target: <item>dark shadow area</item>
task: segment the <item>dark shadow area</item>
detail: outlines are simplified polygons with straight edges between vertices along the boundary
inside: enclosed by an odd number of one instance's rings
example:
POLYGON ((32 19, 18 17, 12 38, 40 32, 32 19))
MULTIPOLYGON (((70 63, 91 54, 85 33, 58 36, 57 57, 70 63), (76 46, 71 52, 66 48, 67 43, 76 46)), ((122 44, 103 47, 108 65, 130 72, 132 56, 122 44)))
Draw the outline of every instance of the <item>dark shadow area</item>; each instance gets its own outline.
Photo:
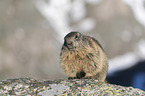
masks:
POLYGON ((107 79, 109 83, 114 84, 125 86, 132 86, 132 87, 141 89, 145 91, 145 61, 141 61, 139 62, 134 66, 126 70, 119 71, 114 73, 115 74, 109 75, 108 75, 107 79))

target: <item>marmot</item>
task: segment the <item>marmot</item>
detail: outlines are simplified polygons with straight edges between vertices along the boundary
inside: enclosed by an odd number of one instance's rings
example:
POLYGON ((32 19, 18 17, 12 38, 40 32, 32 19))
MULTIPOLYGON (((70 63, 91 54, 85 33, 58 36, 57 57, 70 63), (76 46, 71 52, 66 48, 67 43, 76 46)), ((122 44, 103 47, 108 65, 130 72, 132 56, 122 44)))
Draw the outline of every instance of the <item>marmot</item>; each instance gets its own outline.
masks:
POLYGON ((108 62, 107 57, 102 47, 97 40, 96 41, 93 37, 82 35, 81 33, 77 32, 69 32, 64 38, 64 43, 61 50, 60 57, 60 62, 64 72, 69 76, 69 79, 74 79, 89 78, 96 79, 100 81, 104 82, 107 74, 108 68, 108 62))

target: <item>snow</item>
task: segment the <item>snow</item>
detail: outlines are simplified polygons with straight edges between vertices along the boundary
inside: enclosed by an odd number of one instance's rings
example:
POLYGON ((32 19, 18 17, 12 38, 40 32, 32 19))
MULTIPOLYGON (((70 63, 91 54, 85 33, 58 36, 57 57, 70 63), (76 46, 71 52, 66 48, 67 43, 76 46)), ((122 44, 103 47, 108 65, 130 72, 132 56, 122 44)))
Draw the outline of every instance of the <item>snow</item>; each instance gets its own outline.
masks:
POLYGON ((70 13, 71 13, 71 17, 72 21, 76 22, 77 21, 78 21, 84 18, 86 14, 85 5, 85 4, 84 0, 74 0, 74 2, 72 2, 70 13))
POLYGON ((116 71, 124 70, 125 69, 129 68, 133 66, 138 62, 142 60, 145 60, 145 40, 143 39, 139 41, 135 46, 138 46, 133 49, 135 49, 134 52, 130 52, 123 54, 125 55, 117 56, 109 60, 109 69, 108 73, 111 74, 115 72, 116 71))
POLYGON ((129 5, 133 12, 135 16, 135 17, 138 21, 140 23, 145 27, 145 10, 144 3, 145 5, 145 0, 122 0, 128 5, 129 5))
MULTIPOLYGON (((121 56, 117 56, 109 60, 110 65, 109 67, 109 71, 108 73, 110 74, 116 71, 123 70, 135 65, 135 64, 141 60, 145 60, 145 40, 143 39, 141 39, 138 43, 134 45, 134 52, 130 52, 126 53, 125 54, 121 56)), ((132 10, 137 21, 144 26, 145 26, 145 10, 144 3, 145 5, 145 0, 123 0, 132 10)), ((132 33, 127 31, 126 29, 122 34, 121 38, 126 42, 129 42, 132 37, 132 33)), ((142 31, 140 29, 136 28, 136 36, 138 36, 142 35, 142 31)))
POLYGON ((88 18, 79 23, 78 27, 78 31, 79 30, 82 32, 88 32, 92 30, 94 28, 95 28, 96 23, 95 22, 92 18, 88 18))
POLYGON ((88 3, 93 4, 99 3, 103 0, 84 0, 88 3))
POLYGON ((118 71, 129 68, 130 67, 135 65, 139 60, 139 58, 133 53, 127 53, 121 56, 117 56, 114 58, 109 60, 109 65, 110 63, 109 68, 108 74, 109 73, 110 74, 116 71, 118 71))
MULTIPOLYGON (((79 31, 84 32, 88 32, 92 30, 95 26, 95 23, 93 19, 91 18, 85 18, 86 12, 85 5, 86 3, 95 4, 100 2, 103 0, 61 0, 61 2, 58 1, 60 0, 49 0, 49 2, 45 0, 37 0, 36 4, 35 2, 36 7, 38 10, 46 19, 50 24, 50 25, 56 33, 58 35, 57 39, 62 43, 63 41, 63 37, 69 32, 73 30, 74 29, 70 27, 70 21, 74 22, 81 21, 75 28, 78 28, 79 31)), ((138 46, 134 49, 138 51, 136 51, 123 54, 125 55, 115 57, 109 60, 110 65, 109 68, 109 73, 110 73, 128 68, 135 65, 139 60, 144 59, 145 55, 145 40, 141 40, 134 46, 138 46)), ((128 5, 129 5, 132 10, 134 14, 136 19, 144 26, 145 26, 145 11, 144 4, 145 0, 122 0, 128 5)), ((127 30, 125 30, 122 34, 121 38, 126 42, 128 42, 130 41, 132 37, 132 33, 127 30)), ((142 31, 140 29, 136 28, 136 30, 137 30, 135 34, 138 36, 142 35, 142 31)))
POLYGON ((69 25, 68 14, 70 10, 70 4, 71 6, 70 0, 61 0, 61 2, 58 1, 60 0, 51 0, 48 2, 47 2, 44 0, 37 0, 36 4, 35 2, 36 7, 42 15, 43 16, 45 17, 50 24, 50 25, 53 29, 55 33, 56 32, 58 36, 58 41, 62 41, 64 36, 66 35, 69 30, 70 32, 70 28, 71 29, 69 25))
POLYGON ((93 29, 95 25, 95 22, 90 18, 85 18, 86 14, 86 6, 85 8, 86 3, 90 3, 92 4, 100 2, 102 0, 86 0, 86 2, 83 0, 61 0, 61 2, 58 1, 60 0, 48 0, 50 1, 42 0, 37 0, 35 3, 35 5, 38 10, 44 17, 48 21, 50 25, 56 33, 58 36, 57 38, 59 42, 62 41, 63 41, 63 37, 69 32, 75 29, 71 28, 70 25, 70 21, 73 22, 82 21, 74 28, 78 28, 78 30, 83 32, 87 32, 93 29))

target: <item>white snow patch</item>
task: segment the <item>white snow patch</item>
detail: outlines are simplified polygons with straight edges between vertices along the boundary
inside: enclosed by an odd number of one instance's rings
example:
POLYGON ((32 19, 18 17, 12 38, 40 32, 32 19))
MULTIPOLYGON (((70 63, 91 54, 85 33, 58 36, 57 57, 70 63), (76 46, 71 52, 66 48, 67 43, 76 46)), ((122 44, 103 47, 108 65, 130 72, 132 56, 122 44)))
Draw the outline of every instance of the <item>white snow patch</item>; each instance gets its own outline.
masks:
POLYGON ((95 26, 96 25, 93 19, 89 18, 88 18, 84 20, 78 25, 78 29, 83 32, 87 32, 92 30, 95 26))
POLYGON ((110 74, 116 71, 118 71, 129 68, 135 65, 139 60, 139 58, 133 53, 127 53, 121 56, 118 56, 114 58, 109 60, 109 69, 108 73, 110 74))
POLYGON ((37 0, 35 4, 37 9, 38 9, 38 10, 42 15, 43 16, 45 17, 50 24, 54 31, 57 33, 58 37, 57 36, 58 41, 62 41, 64 36, 65 36, 70 29, 68 17, 68 14, 70 10, 70 6, 71 4, 70 0, 61 0, 61 2, 58 0, 49 0, 49 2, 47 2, 44 0, 37 0))
POLYGON ((125 3, 129 5, 132 10, 134 14, 136 19, 145 27, 145 10, 144 3, 145 5, 145 0, 123 0, 125 3))
POLYGON ((130 52, 125 54, 121 56, 116 56, 116 57, 109 60, 109 68, 108 72, 109 74, 113 73, 117 71, 123 70, 131 67, 135 65, 136 64, 138 64, 136 63, 142 60, 145 60, 145 40, 143 39, 142 39, 138 42, 139 43, 135 45, 135 51, 134 52, 130 52))
POLYGON ((103 0, 84 0, 88 3, 93 4, 99 3, 103 0))
MULTIPOLYGON (((76 25, 78 27, 74 27, 84 31, 89 31, 94 28, 95 24, 92 19, 87 19, 85 18, 86 14, 86 3, 93 3, 91 4, 97 3, 103 0, 60 0, 36 0, 34 3, 36 7, 42 16, 44 16, 49 23, 52 28, 55 33, 56 31, 56 38, 61 44, 63 40, 63 38, 66 34, 72 30, 73 30, 70 26, 71 21, 72 22, 74 22, 83 21, 80 24, 76 25)), ((46 28, 45 23, 42 25, 45 29, 46 28)), ((75 30, 77 29, 73 29, 75 30)))
POLYGON ((85 4, 84 0, 74 0, 72 3, 70 12, 71 14, 72 21, 74 21, 75 22, 80 20, 84 18, 86 14, 85 4))

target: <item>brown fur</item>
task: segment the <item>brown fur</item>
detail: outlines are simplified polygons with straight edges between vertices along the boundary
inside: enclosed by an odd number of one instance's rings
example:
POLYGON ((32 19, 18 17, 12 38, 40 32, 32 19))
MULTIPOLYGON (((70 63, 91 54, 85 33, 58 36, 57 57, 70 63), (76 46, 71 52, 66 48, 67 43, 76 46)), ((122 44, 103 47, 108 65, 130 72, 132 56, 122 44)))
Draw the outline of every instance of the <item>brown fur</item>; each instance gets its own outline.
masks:
POLYGON ((98 42, 98 41, 91 37, 83 35, 80 33, 76 32, 72 32, 68 34, 67 34, 64 39, 65 41, 62 47, 61 53, 60 56, 61 65, 65 73, 71 78, 89 78, 96 79, 101 81, 105 81, 106 75, 107 75, 108 67, 108 61, 106 56, 101 46, 98 42))

